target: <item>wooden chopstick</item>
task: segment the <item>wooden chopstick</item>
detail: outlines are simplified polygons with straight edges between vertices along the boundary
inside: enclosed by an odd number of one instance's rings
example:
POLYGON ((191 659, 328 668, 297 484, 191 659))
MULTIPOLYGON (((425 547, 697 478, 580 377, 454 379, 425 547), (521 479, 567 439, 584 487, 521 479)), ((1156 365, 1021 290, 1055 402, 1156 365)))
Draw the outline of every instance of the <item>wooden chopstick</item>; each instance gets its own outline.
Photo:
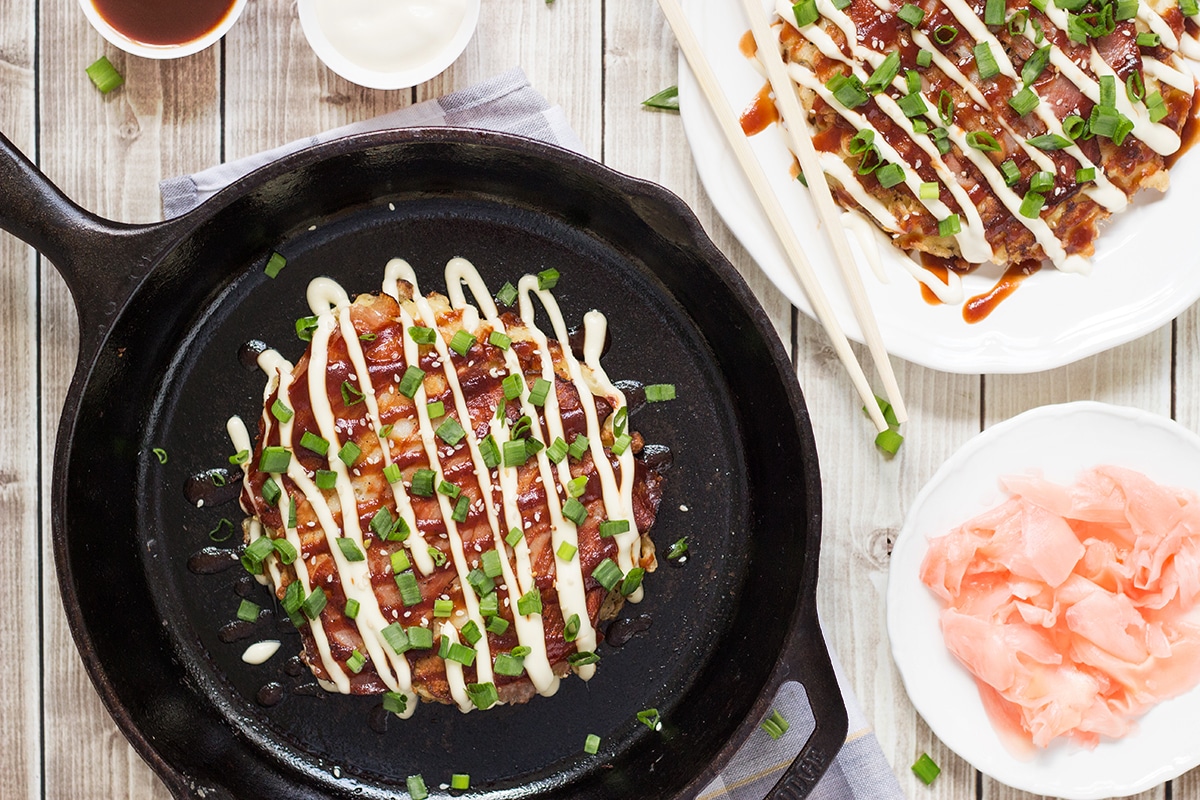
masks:
POLYGON ((658 0, 684 54, 723 131, 784 249, 794 272, 861 398, 868 414, 879 432, 889 428, 867 379, 799 242, 742 130, 737 117, 724 95, 677 0, 658 0))
POLYGON ((771 86, 787 129, 792 151, 798 158, 821 220, 831 241, 853 309, 897 420, 902 423, 907 420, 907 413, 888 353, 884 345, 855 260, 850 250, 846 233, 813 144, 805 113, 800 105, 793 82, 788 75, 779 50, 778 41, 771 32, 767 16, 759 0, 742 0, 749 19, 761 61, 766 67, 771 86))

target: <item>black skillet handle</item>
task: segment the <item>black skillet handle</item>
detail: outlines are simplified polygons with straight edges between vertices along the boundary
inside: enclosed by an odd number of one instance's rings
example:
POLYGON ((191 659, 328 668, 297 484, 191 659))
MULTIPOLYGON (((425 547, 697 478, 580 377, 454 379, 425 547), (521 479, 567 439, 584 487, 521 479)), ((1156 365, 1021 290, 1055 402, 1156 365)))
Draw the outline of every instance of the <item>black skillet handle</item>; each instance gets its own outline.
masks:
POLYGON ((792 633, 780 663, 787 665, 780 681, 796 680, 804 686, 815 721, 816 727, 800 752, 768 794, 769 800, 801 800, 809 795, 835 758, 845 741, 848 727, 847 712, 814 608, 810 602, 804 614, 804 621, 792 633))
POLYGON ((182 219, 147 225, 129 225, 105 220, 83 209, 68 198, 19 151, 4 135, 0 133, 0 226, 34 247, 53 263, 68 285, 79 315, 81 353, 89 352, 98 345, 115 315, 124 305, 165 246, 174 239, 183 224, 182 219))

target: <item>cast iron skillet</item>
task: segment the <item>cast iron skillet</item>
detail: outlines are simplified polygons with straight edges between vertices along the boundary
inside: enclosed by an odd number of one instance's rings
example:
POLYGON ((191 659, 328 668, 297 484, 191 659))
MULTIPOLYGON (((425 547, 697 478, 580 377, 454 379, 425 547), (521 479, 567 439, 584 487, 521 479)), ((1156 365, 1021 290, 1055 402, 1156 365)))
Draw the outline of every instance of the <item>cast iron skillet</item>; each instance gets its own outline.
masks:
MULTIPOLYGON (((801 682, 816 716, 816 731, 774 789, 775 797, 801 797, 810 791, 839 748, 848 722, 814 611, 820 522, 820 481, 812 432, 792 368, 761 308, 682 202, 659 187, 618 174, 595 162, 530 140, 476 131, 429 129, 360 136, 315 147, 255 172, 181 219, 137 227, 102 220, 73 204, 0 136, 0 225, 35 246, 57 266, 72 291, 80 318, 80 357, 61 420, 54 465, 53 540, 62 595, 74 637, 96 688, 124 733, 177 797, 403 797, 406 776, 420 772, 434 791, 454 772, 468 772, 477 797, 693 797, 756 729, 785 681, 801 682), (198 575, 186 566, 221 517, 241 520, 236 504, 194 508, 180 492, 190 474, 222 464, 231 447, 222 430, 229 414, 257 419, 264 377, 238 366, 239 346, 257 337, 296 359, 302 351, 292 323, 305 314, 304 289, 311 277, 328 273, 353 293, 379 290, 384 262, 399 254, 414 264, 425 291, 443 290, 442 267, 455 254, 472 259, 493 289, 528 272, 556 266, 563 276, 556 293, 570 321, 597 307, 609 317, 613 343, 604 361, 610 376, 676 384, 680 399, 640 411, 633 426, 675 454, 660 515, 652 534, 661 551, 686 534, 692 557, 647 577, 647 600, 621 612, 637 625, 652 624, 619 650, 607 644, 594 680, 567 679, 556 696, 477 714, 423 704, 413 719, 381 725, 377 699, 304 694, 308 677, 287 666, 299 638, 266 615, 243 641, 226 644, 218 635, 249 588, 237 569, 198 575), (241 663, 242 648, 262 638, 282 638, 282 653, 260 667, 241 663), (273 250, 289 257, 283 274, 271 281, 262 269, 273 250), (255 701, 261 688, 279 682, 284 700, 267 708, 255 701), (652 732, 634 716, 649 706, 659 709, 665 726, 652 732), (598 756, 581 752, 588 733, 603 737, 598 756)), ((249 597, 270 609, 269 593, 255 584, 249 597)))

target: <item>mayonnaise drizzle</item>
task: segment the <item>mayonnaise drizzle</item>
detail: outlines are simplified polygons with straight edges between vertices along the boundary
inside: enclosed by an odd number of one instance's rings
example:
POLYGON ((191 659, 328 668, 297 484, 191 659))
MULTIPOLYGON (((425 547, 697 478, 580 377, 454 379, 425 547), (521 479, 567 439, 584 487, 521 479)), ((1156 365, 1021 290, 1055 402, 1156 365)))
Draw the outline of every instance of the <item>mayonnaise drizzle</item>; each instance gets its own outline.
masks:
MULTIPOLYGON (((381 432, 379 394, 397 391, 394 385, 374 387, 363 348, 351 316, 349 295, 331 279, 317 277, 308 287, 308 303, 317 320, 309 355, 306 386, 318 434, 330 443, 326 466, 337 475, 333 491, 342 510, 339 519, 298 459, 292 459, 285 477, 310 506, 326 541, 345 595, 360 603, 355 625, 379 677, 389 688, 407 695, 406 718, 416 709, 409 661, 392 650, 380 632, 395 620, 387 618, 372 588, 368 561, 348 561, 334 541, 341 534, 366 549, 358 514, 345 510, 358 508, 351 469, 337 456, 342 443, 328 392, 327 371, 331 336, 340 333, 380 449, 371 466, 391 465, 391 440, 381 432)), ((498 588, 512 614, 519 644, 531 650, 523 660, 527 675, 539 694, 552 695, 560 684, 549 661, 541 615, 517 613, 518 598, 536 587, 529 545, 524 537, 511 549, 503 539, 510 528, 529 529, 518 506, 517 469, 486 466, 447 342, 439 335, 433 345, 450 394, 454 414, 467 434, 453 449, 440 441, 428 413, 423 384, 414 395, 415 423, 431 469, 442 476, 441 459, 465 446, 470 456, 485 511, 501 561, 503 582, 498 588)), ((584 316, 584 364, 569 351, 566 323, 551 292, 537 288, 537 277, 525 276, 520 282, 520 315, 524 328, 511 333, 532 340, 538 360, 535 372, 554 383, 555 365, 547 335, 537 328, 532 300, 536 298, 549 317, 554 336, 561 344, 561 365, 581 398, 603 395, 616 411, 626 400, 600 367, 599 358, 606 334, 605 318, 595 310, 584 316)), ((618 457, 619 475, 600 441, 605 433, 593 403, 582 402, 586 431, 607 519, 629 519, 632 529, 615 537, 618 564, 625 573, 639 564, 641 538, 633 522, 634 460, 630 449, 618 457)), ((480 333, 481 320, 500 334, 507 331, 486 286, 471 263, 457 257, 447 264, 446 277, 451 308, 460 311, 463 330, 480 333), (467 303, 462 286, 469 287, 479 307, 467 303)), ((465 610, 434 627, 452 643, 460 640, 458 629, 470 619, 483 631, 487 624, 466 578, 472 567, 448 497, 436 495, 446 527, 451 559, 461 586, 465 610)), ((566 560, 555 556, 555 586, 564 619, 577 614, 581 625, 575 644, 579 651, 594 651, 598 639, 587 610, 585 580, 579 556, 566 560)), ((572 479, 569 458, 554 465, 542 449, 535 458, 539 481, 545 486, 553 549, 578 543, 575 525, 562 514, 566 483, 572 479)), ((400 280, 412 284, 412 303, 401 302, 398 321, 407 332, 414 324, 437 329, 436 309, 421 295, 412 267, 396 258, 386 268, 382 290, 400 302, 400 280)), ((402 481, 391 485, 397 513, 408 523, 411 533, 403 545, 390 541, 376 542, 376 548, 406 547, 414 567, 427 575, 435 568, 402 481)), ((350 692, 350 677, 333 655, 320 617, 308 622, 320 661, 330 680, 321 684, 342 693, 350 692)), ((294 366, 270 349, 259 356, 259 366, 269 375, 263 401, 275 394, 287 407, 294 366)), ((532 421, 532 433, 549 443, 565 434, 556 392, 551 390, 544 405, 545 432, 525 391, 517 402, 532 421)), ((472 708, 462 664, 445 659, 446 679, 455 702, 464 713, 472 708)), ((482 683, 494 679, 487 635, 474 644, 476 680, 482 683)), ((279 428, 279 445, 295 452, 300 443, 291 420, 281 423, 264 409, 264 429, 279 428)), ((235 416, 226 427, 237 451, 253 448, 245 425, 235 416)), ((292 565, 306 596, 315 589, 303 556, 292 565)), ((488 428, 500 447, 510 436, 510 426, 493 415, 488 428)), ((417 364, 421 353, 409 334, 403 340, 406 363, 417 364)), ((276 556, 264 561, 271 583, 280 587, 282 572, 276 556)), ((511 346, 504 355, 507 372, 521 374, 522 364, 511 346)), ((285 522, 295 492, 285 491, 278 506, 285 522)), ((284 536, 302 554, 299 532, 285 524, 284 536)), ((257 518, 247 523, 250 539, 265 535, 257 518)), ((575 669, 586 680, 595 669, 587 664, 575 669)), ((271 477, 283 487, 283 474, 271 477)), ((628 599, 640 600, 641 588, 628 599)), ((242 465, 247 478, 252 465, 242 465)))

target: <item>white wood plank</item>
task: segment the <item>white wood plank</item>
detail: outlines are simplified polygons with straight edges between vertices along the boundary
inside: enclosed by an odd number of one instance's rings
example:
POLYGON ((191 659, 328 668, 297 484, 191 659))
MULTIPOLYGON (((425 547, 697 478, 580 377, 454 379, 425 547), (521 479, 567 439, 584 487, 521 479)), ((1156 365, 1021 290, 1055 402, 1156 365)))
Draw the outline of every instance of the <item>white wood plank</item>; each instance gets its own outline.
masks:
MULTIPOLYGON (((0 233, 0 340, 6 343, 0 355, 0 441, 0 526, 8 535, 0 535, 0 563, 10 565, 12 586, 24 587, 22 612, 0 617, 0 671, 9 676, 11 689, 0 694, 0 713, 10 738, 7 746, 0 749, 0 797, 13 799, 38 797, 42 777, 40 700, 36 691, 21 691, 22 687, 37 687, 40 682, 40 649, 31 645, 40 637, 40 621, 34 593, 28 589, 37 585, 40 567, 38 508, 37 420, 36 347, 37 336, 36 257, 34 251, 10 235, 0 233)), ((19 148, 32 157, 35 143, 34 46, 35 5, 29 0, 0 4, 0 130, 19 148)))
MULTIPOLYGON (((162 216, 156 183, 162 178, 214 162, 219 158, 219 50, 214 48, 179 61, 157 62, 126 56, 103 43, 74 3, 42 4, 40 21, 41 135, 44 171, 74 199, 99 214, 123 221, 150 221, 162 216), (106 97, 96 92, 84 74, 83 69, 103 52, 126 78, 126 84, 106 97)), ((135 799, 169 797, 164 787, 121 736, 100 703, 84 671, 67 628, 55 580, 49 538, 44 543, 43 568, 45 618, 43 628, 46 797, 125 797, 135 799)), ((41 306, 42 447, 46 456, 42 466, 43 527, 49 531, 50 460, 58 418, 75 359, 77 342, 75 313, 64 284, 48 264, 43 264, 41 306)))
MULTIPOLYGON (((958 800, 974 796, 976 772, 939 742, 913 709, 891 658, 886 629, 886 596, 890 548, 912 500, 942 462, 979 430, 979 377, 939 373, 898 360, 894 362, 911 418, 901 430, 906 438, 896 457, 887 458, 874 447, 875 430, 861 410, 861 403, 818 324, 801 317, 797 350, 798 372, 812 418, 822 469, 824 525, 818 603, 825 630, 903 790, 908 796, 958 800), (909 769, 921 753, 928 753, 943 770, 933 785, 926 788, 909 769)), ((861 358, 866 350, 855 346, 861 358)))
POLYGON ((699 180, 678 114, 642 107, 641 101, 678 81, 678 53, 673 34, 657 6, 619 3, 609 4, 606 24, 604 162, 622 172, 656 182, 675 193, 693 210, 710 237, 742 275, 772 321, 785 348, 792 350, 792 305, 766 277, 715 212, 699 180))
MULTIPOLYGON (((1082 400, 1094 400, 1136 407, 1164 415, 1170 414, 1171 394, 1171 332, 1167 326, 1136 341, 1063 368, 1033 375, 988 376, 985 385, 985 417, 989 426, 1036 406, 1082 400)), ((983 783, 985 800, 1033 800, 1037 796, 1007 787, 985 777, 983 783)), ((1136 796, 1140 800, 1160 800, 1165 797, 1166 788, 1161 786, 1136 796)))

